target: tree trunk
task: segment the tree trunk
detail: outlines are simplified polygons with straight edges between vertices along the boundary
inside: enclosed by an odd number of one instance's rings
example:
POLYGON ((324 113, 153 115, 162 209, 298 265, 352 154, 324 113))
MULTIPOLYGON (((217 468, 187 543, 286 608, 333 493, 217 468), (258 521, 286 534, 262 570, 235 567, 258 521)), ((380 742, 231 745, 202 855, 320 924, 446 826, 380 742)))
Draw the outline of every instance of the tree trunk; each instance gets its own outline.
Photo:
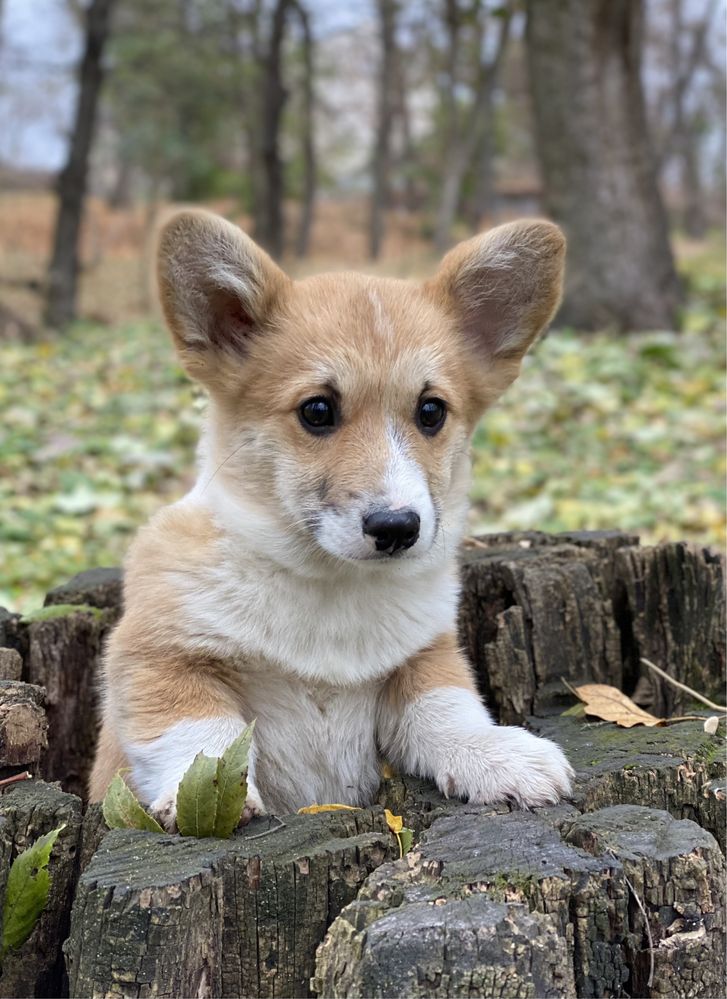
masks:
POLYGON ((708 227, 705 209, 704 192, 700 173, 699 132, 693 119, 686 127, 686 134, 680 152, 683 202, 683 226, 687 235, 696 239, 703 239, 708 227))
POLYGON ((472 193, 465 206, 466 220, 471 231, 477 234, 483 227, 483 220, 486 218, 491 220, 495 210, 495 182, 494 159, 495 154, 494 131, 494 108, 490 94, 490 100, 480 111, 480 127, 478 145, 475 153, 473 167, 474 172, 472 193))
POLYGON ((641 74, 643 0, 527 0, 527 48, 537 144, 547 212, 564 227, 570 243, 562 321, 590 330, 614 324, 619 329, 676 328, 680 291, 670 247, 665 210, 657 187, 655 167, 648 137, 641 74))
POLYGON ((134 173, 134 164, 132 158, 123 151, 119 151, 116 174, 106 202, 111 210, 117 211, 130 208, 132 201, 132 181, 134 173))
POLYGON ((706 0, 701 16, 695 21, 685 19, 685 0, 671 0, 669 7, 670 18, 669 57, 672 80, 669 90, 664 92, 656 108, 657 125, 661 126, 662 137, 657 159, 661 171, 676 158, 679 167, 683 209, 681 222, 688 235, 697 238, 704 237, 707 225, 699 167, 699 124, 702 110, 699 106, 688 109, 688 99, 696 74, 702 70, 707 61, 710 30, 717 4, 715 0, 706 0))
POLYGON ((104 73, 103 54, 109 37, 111 16, 116 0, 92 0, 86 15, 85 49, 80 69, 79 91, 68 159, 58 181, 59 204, 49 273, 44 321, 51 327, 61 328, 76 318, 77 283, 79 268, 79 241, 87 184, 90 155, 104 73))
POLYGON ((296 2, 295 7, 301 23, 303 50, 302 140, 303 150, 303 193, 300 220, 296 243, 296 253, 298 257, 305 257, 309 252, 316 188, 315 122, 314 115, 315 102, 314 87, 314 57, 313 40, 308 12, 301 2, 296 2))
POLYGON ((394 113, 394 89, 396 62, 396 19, 397 13, 396 0, 377 0, 379 26, 380 58, 377 92, 377 116, 376 137, 373 161, 373 187, 371 203, 369 238, 369 255, 373 260, 379 257, 384 236, 385 212, 388 205, 388 190, 391 155, 391 135, 394 113))
POLYGON ((472 164, 484 130, 491 127, 493 98, 497 77, 508 42, 512 11, 507 4, 499 23, 499 33, 494 55, 489 61, 483 56, 487 11, 473 4, 473 13, 482 20, 477 26, 477 42, 475 49, 477 55, 476 80, 471 106, 463 113, 458 107, 457 91, 460 85, 459 65, 461 61, 461 32, 466 15, 456 0, 446 2, 448 42, 447 74, 448 80, 444 111, 447 122, 445 129, 445 163, 435 229, 435 245, 439 253, 443 253, 450 245, 453 228, 461 202, 463 181, 472 164))
POLYGON ((417 160, 417 154, 413 137, 404 54, 397 45, 395 55, 395 85, 394 92, 395 116, 400 129, 402 148, 400 157, 395 167, 403 179, 403 199, 407 212, 414 213, 420 209, 421 202, 415 179, 417 160))
POLYGON ((261 103, 261 148, 263 168, 261 174, 262 189, 261 194, 262 210, 259 220, 260 229, 256 233, 256 238, 274 257, 279 258, 283 252, 284 242, 284 222, 283 207, 284 189, 283 166, 280 149, 280 131, 283 109, 287 97, 282 78, 282 54, 287 16, 292 0, 277 0, 273 11, 269 42, 265 58, 264 79, 264 97, 261 103))

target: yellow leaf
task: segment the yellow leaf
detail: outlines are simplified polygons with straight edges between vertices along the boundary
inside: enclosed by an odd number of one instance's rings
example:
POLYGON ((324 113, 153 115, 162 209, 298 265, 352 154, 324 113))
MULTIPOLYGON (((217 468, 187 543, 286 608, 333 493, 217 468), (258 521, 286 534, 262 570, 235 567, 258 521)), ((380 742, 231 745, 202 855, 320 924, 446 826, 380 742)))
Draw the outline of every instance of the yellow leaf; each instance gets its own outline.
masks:
POLYGON ((318 814, 324 812, 343 810, 347 810, 354 811, 361 810, 360 808, 343 804, 332 803, 334 804, 325 804, 321 805, 315 804, 303 807, 298 810, 298 814, 318 814))
POLYGON ((394 815, 389 809, 385 809, 385 816, 389 829, 396 834, 400 833, 403 827, 403 820, 401 816, 394 815))
POLYGON ((584 702, 586 713, 606 721, 614 722, 621 727, 629 728, 639 724, 649 727, 664 725, 664 721, 638 707, 630 698, 621 691, 609 685, 599 684, 587 684, 573 688, 580 699, 584 702))
POLYGON ((389 763, 384 761, 381 768, 381 775, 383 779, 391 779, 397 776, 396 772, 389 763))

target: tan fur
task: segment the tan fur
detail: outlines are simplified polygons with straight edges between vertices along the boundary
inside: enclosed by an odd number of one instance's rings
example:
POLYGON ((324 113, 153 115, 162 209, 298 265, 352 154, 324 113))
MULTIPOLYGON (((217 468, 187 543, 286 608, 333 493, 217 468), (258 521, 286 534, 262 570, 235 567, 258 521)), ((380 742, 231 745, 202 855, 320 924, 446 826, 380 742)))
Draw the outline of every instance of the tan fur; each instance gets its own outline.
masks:
POLYGON ((180 638, 178 598, 173 588, 159 586, 159 581, 170 569, 190 575, 210 562, 219 533, 205 511, 172 506, 163 509, 139 533, 127 557, 125 565, 125 610, 122 620, 111 636, 106 653, 106 681, 123 695, 115 700, 116 718, 114 723, 106 716, 103 721, 90 786, 91 801, 100 800, 115 772, 127 764, 115 733, 121 723, 128 738, 146 741, 156 738, 171 724, 184 717, 205 718, 234 700, 240 677, 227 666, 201 654, 180 638))
MULTIPOLYGON (((282 667, 247 654, 231 656, 208 648, 205 633, 187 623, 188 594, 208 592, 210 567, 233 565, 237 553, 223 521, 205 506, 208 487, 274 522, 293 550, 308 552, 307 571, 336 575, 335 559, 310 545, 311 520, 322 510, 343 508, 384 475, 394 425, 400 448, 423 473, 436 510, 445 510, 453 495, 461 507, 469 438, 484 408, 497 398, 517 374, 522 356, 553 314, 560 296, 564 243, 558 228, 546 222, 519 222, 462 244, 446 256, 437 275, 424 285, 352 274, 321 275, 294 283, 248 237, 222 220, 197 210, 176 216, 161 233, 158 272, 162 307, 183 365, 210 390, 210 415, 204 447, 206 473, 192 499, 161 511, 138 535, 126 563, 124 617, 108 643, 104 723, 91 782, 91 797, 98 801, 123 757, 120 741, 149 742, 180 720, 245 716, 257 670, 269 684, 270 670, 282 667), (331 393, 341 401, 342 425, 325 442, 302 429, 297 411, 304 399, 331 393), (424 436, 413 419, 422 393, 447 400, 448 418, 437 436, 424 436), (279 499, 282 480, 290 502, 279 499)), ((404 703, 440 686, 475 689, 470 670, 452 635, 443 635, 392 673, 385 687, 390 703, 404 703)), ((286 628, 286 607, 280 607, 281 628, 286 628)))
POLYGON ((93 768, 89 780, 89 798, 91 802, 98 802, 102 800, 111 781, 116 773, 127 768, 128 762, 112 727, 103 723, 99 736, 93 768))
POLYGON ((440 687, 459 687, 476 693, 476 686, 470 666, 453 635, 447 634, 441 636, 431 645, 409 660, 389 678, 385 690, 385 695, 391 708, 396 709, 408 702, 412 702, 430 691, 440 687))

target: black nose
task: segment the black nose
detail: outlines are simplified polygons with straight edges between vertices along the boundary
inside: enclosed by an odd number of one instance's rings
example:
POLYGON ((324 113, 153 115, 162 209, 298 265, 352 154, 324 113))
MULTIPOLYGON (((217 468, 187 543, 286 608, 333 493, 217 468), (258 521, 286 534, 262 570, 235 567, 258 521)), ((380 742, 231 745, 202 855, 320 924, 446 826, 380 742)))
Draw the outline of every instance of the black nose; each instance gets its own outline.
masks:
POLYGON ((419 537, 420 521, 419 515, 413 509, 391 510, 382 509, 372 512, 363 518, 363 534, 372 536, 375 540, 376 550, 381 552, 385 551, 393 554, 400 549, 407 549, 414 545, 419 537))

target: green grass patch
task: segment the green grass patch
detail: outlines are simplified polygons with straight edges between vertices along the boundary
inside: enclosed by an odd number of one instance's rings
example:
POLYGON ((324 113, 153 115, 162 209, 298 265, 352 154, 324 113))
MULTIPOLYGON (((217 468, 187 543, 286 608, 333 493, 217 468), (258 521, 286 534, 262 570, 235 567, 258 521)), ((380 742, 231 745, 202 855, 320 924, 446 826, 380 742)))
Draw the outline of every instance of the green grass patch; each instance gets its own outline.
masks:
POLYGON ((23 624, 28 624, 59 619, 77 613, 86 613, 98 618, 104 613, 98 608, 83 604, 69 605, 71 604, 59 604, 40 608, 25 614, 21 620, 23 624))
MULTIPOLYGON (((571 330, 554 330, 525 361, 520 379, 482 421, 474 437, 473 530, 536 529, 556 531, 615 527, 639 533, 646 543, 673 538, 723 546, 725 525, 724 376, 724 266, 714 252, 692 256, 683 264, 690 296, 682 333, 583 335, 571 330)), ((148 321, 114 329, 82 324, 63 336, 34 345, 4 344, 0 381, 0 604, 24 611, 39 606, 46 591, 86 568, 120 563, 134 531, 159 507, 181 496, 193 483, 195 451, 205 400, 177 366, 166 332, 148 321)))

